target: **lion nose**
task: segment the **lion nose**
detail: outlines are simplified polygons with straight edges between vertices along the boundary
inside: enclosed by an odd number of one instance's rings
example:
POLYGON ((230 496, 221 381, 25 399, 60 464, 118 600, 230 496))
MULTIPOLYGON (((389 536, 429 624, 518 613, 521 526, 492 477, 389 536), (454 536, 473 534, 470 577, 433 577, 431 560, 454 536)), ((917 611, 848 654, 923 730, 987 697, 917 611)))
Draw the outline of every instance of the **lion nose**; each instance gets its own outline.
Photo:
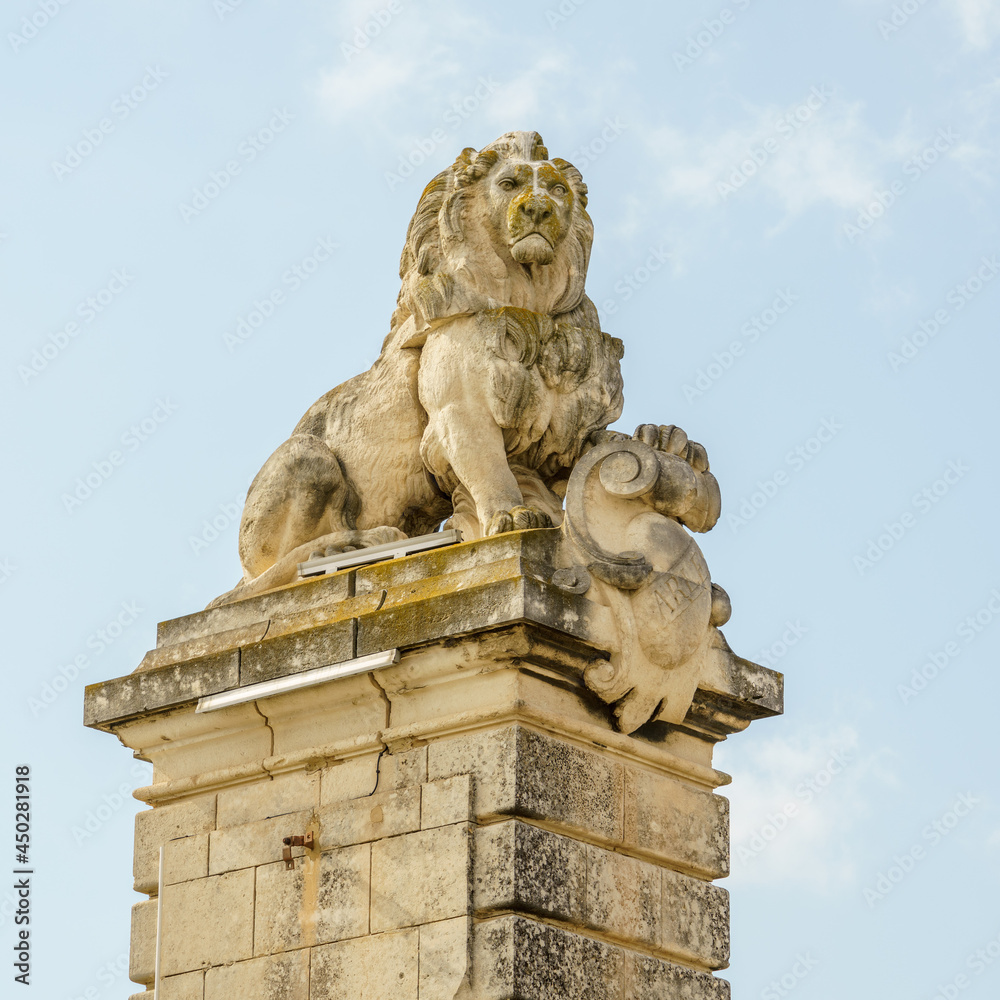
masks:
POLYGON ((537 226, 549 218, 552 214, 552 208, 551 201, 547 198, 536 195, 533 195, 520 203, 519 209, 533 224, 537 226))

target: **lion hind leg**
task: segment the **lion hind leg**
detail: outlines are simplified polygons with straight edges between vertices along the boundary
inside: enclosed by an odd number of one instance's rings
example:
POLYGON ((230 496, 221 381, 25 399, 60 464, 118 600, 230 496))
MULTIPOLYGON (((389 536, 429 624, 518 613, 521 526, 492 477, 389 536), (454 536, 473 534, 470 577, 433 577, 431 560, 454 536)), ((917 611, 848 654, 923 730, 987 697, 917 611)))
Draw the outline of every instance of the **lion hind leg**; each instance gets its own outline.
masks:
POLYGON ((337 456, 322 439, 310 434, 295 434, 281 445, 269 458, 250 487, 240 526, 239 550, 246 581, 257 578, 293 550, 332 532, 354 531, 358 503, 356 493, 344 474, 337 456))

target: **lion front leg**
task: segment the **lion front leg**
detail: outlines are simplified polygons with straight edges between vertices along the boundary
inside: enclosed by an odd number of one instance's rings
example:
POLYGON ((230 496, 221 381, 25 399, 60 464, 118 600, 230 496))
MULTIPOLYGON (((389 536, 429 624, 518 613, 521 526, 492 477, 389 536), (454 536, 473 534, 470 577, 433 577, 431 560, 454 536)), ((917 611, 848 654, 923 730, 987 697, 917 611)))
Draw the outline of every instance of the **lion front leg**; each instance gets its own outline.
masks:
POLYGON ((546 512, 526 506, 518 481, 508 463, 504 435, 491 408, 492 367, 498 360, 483 349, 475 318, 467 316, 453 321, 445 331, 431 334, 423 348, 418 379, 419 398, 429 418, 421 441, 420 458, 446 491, 456 496, 456 522, 467 538, 496 534, 517 529, 550 526, 551 520, 546 512))

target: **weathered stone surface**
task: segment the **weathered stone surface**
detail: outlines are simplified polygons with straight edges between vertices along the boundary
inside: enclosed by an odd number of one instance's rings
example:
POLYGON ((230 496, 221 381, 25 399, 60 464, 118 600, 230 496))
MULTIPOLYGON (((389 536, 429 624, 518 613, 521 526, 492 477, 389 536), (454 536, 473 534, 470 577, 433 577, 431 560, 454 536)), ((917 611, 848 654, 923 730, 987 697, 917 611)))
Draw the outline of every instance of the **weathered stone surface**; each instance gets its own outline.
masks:
POLYGON ((421 828, 426 830, 451 824, 470 821, 473 817, 472 806, 472 777, 468 775, 459 775, 454 777, 423 784, 421 790, 421 828))
MULTIPOLYGON (((204 1000, 205 972, 198 971, 162 978, 159 987, 160 996, 158 1000, 204 1000)), ((147 1000, 156 1000, 155 997, 150 996, 147 1000)))
POLYGON ((580 924, 585 921, 587 897, 587 846, 577 841, 513 820, 477 829, 475 839, 475 874, 474 905, 477 912, 496 910, 515 910, 580 924))
POLYGON ((148 984, 152 982, 154 974, 157 907, 157 901, 153 899, 134 904, 131 911, 131 943, 129 977, 133 982, 148 984))
POLYGON ((474 931, 473 962, 475 989, 473 995, 482 1000, 507 1000, 525 998, 551 1000, 632 1000, 631 995, 624 992, 624 951, 619 947, 517 916, 505 916, 476 926, 474 931))
POLYGON ((635 953, 626 953, 625 965, 626 995, 629 1000, 662 1000, 666 998, 673 1000, 730 1000, 730 986, 728 982, 704 973, 635 953))
POLYGON ((320 804, 325 806, 373 794, 380 781, 380 752, 374 752, 327 763, 329 764, 321 770, 320 804))
POLYGON ((419 932, 415 927, 406 930, 373 935, 318 947, 312 950, 310 986, 310 1000, 330 1000, 337 998, 356 1000, 418 1000, 418 962, 419 932))
POLYGON ((471 917, 465 916, 423 925, 419 931, 419 1000, 453 1000, 461 995, 460 990, 468 988, 470 972, 471 917))
POLYGON ((304 834, 312 818, 311 812, 298 812, 214 831, 210 834, 209 855, 209 871, 213 875, 270 863, 281 858, 284 837, 304 834))
POLYGON ((165 976, 247 959, 253 956, 253 934, 254 870, 248 869, 164 887, 161 932, 161 972, 165 976))
POLYGON ((320 843, 323 849, 369 842, 410 832, 420 830, 420 809, 421 791, 418 785, 392 792, 381 793, 323 807, 317 813, 320 843))
POLYGON ((470 829, 466 823, 417 832, 378 841, 371 847, 371 931, 375 933, 447 919, 467 914, 470 909, 471 856, 470 851, 470 829))
POLYGON ((586 853, 586 914, 583 922, 617 937, 649 947, 658 947, 661 940, 662 913, 660 871, 658 867, 640 860, 590 845, 586 853))
POLYGON ((240 669, 240 682, 243 686, 350 659, 353 654, 353 627, 350 619, 296 633, 288 634, 242 646, 240 669))
POLYGON ((209 837, 207 833, 167 841, 164 847, 164 870, 163 879, 165 885, 205 877, 208 873, 209 837))
POLYGON ((635 768, 625 768, 624 843, 629 847, 661 856, 687 868, 702 877, 712 879, 724 877, 729 874, 729 803, 725 798, 707 790, 683 783, 666 776, 635 768))
POLYGON ((318 805, 320 776, 318 772, 295 771, 291 773, 275 775, 271 780, 265 782, 245 783, 218 792, 216 825, 221 828, 239 825, 262 819, 311 809, 318 805))
POLYGON ((662 947, 682 959, 692 960, 713 969, 723 969, 729 965, 730 919, 729 893, 723 888, 663 868, 662 873, 662 947))
POLYGON ((368 932, 371 858, 369 844, 320 853, 310 853, 290 871, 280 862, 256 868, 254 955, 264 955, 363 935, 368 932))
POLYGON ((133 869, 136 891, 154 893, 158 883, 159 849, 167 841, 208 831, 214 828, 216 813, 216 795, 202 795, 137 813, 135 819, 133 869))
POLYGON ((309 1000, 309 950, 303 950, 240 962, 233 965, 209 969, 205 975, 204 1000, 257 1000, 309 1000))

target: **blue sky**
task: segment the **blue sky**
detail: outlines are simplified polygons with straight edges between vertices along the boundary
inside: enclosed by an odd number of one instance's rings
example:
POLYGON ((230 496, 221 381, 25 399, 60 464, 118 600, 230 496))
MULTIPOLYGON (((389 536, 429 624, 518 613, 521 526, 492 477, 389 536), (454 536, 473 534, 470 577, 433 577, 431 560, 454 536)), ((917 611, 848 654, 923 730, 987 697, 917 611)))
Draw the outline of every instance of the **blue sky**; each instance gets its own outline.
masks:
MULTIPOLYGON (((5 154, 0 161, 0 371, 4 434, 0 592, 8 675, 4 767, 33 766, 37 876, 35 973, 38 995, 60 1000, 125 996, 133 802, 119 791, 145 782, 146 770, 111 738, 81 728, 82 685, 131 671, 155 640, 155 622, 195 610, 237 581, 236 522, 249 480, 315 397, 372 363, 389 326, 405 229, 423 184, 466 146, 481 147, 508 129, 538 129, 552 153, 577 163, 588 183, 596 236, 588 284, 606 330, 626 341, 624 430, 646 421, 677 423, 706 446, 723 490, 724 518, 701 545, 735 609, 725 633, 737 652, 786 672, 786 716, 757 724, 719 748, 718 765, 733 774, 733 996, 798 998, 997 996, 1000 952, 1000 828, 994 744, 1000 600, 995 500, 1000 239, 997 197, 1000 4, 992 0, 852 0, 792 5, 756 0, 612 5, 594 0, 471 6, 449 0, 352 2, 11 0, 0 19, 5 154)), ((0 890, 4 940, 13 926, 0 890)))

